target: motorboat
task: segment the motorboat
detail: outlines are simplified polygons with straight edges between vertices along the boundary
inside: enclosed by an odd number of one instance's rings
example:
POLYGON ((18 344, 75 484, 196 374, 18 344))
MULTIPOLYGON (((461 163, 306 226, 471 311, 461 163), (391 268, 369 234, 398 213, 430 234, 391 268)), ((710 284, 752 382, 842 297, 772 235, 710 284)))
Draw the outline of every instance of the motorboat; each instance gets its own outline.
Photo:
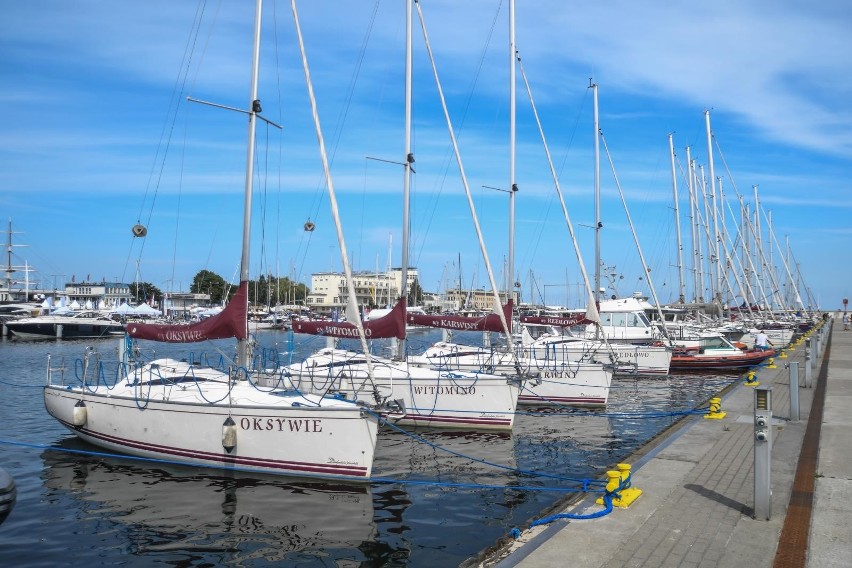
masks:
POLYGON ((3 323, 15 339, 95 339, 123 335, 124 329, 122 323, 96 311, 80 311, 61 315, 54 314, 32 317, 25 317, 3 323))
POLYGON ((737 347, 721 335, 714 335, 697 339, 697 345, 677 347, 672 356, 671 367, 673 371, 684 370, 732 370, 748 368, 760 364, 766 360, 777 355, 778 351, 773 349, 763 350, 756 349, 750 350, 737 347))

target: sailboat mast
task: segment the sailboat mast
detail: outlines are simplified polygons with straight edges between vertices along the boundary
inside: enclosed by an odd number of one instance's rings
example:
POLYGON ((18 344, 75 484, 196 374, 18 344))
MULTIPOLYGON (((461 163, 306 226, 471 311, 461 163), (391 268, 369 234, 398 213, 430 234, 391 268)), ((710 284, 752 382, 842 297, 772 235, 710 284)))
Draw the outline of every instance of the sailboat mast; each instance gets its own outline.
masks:
POLYGON ((593 92, 593 111, 594 133, 594 194, 595 230, 595 282, 594 297, 596 302, 600 302, 601 274, 600 235, 602 226, 601 221, 600 194, 600 145, 599 134, 600 130, 597 86, 596 82, 589 85, 593 92))
POLYGON ((678 196, 676 166, 673 139, 673 135, 671 132, 668 137, 670 150, 672 177, 673 197, 677 247, 677 262, 679 290, 679 303, 685 303, 685 289, 683 259, 683 250, 681 229, 680 222, 679 201, 678 196))
MULTIPOLYGON (((744 204, 741 195, 739 199, 740 225, 740 233, 742 237, 741 243, 742 257, 748 261, 745 271, 745 278, 749 285, 749 291, 753 290, 751 284, 756 283, 751 265, 750 238, 750 234, 746 231, 747 221, 749 215, 748 206, 744 204)), ((750 307, 758 298, 756 293, 746 299, 750 307)))
POLYGON ((718 209, 716 197, 714 165, 712 143, 712 134, 710 122, 710 110, 705 110, 706 133, 708 152, 708 160, 710 184, 710 197, 712 204, 712 211, 708 211, 708 215, 712 213, 713 229, 713 237, 710 243, 715 281, 713 299, 721 304, 721 259, 719 247, 718 209))
POLYGON ((510 133, 509 180, 510 184, 509 201, 509 239, 507 293, 507 301, 514 298, 514 265, 515 195, 518 190, 515 175, 516 139, 516 67, 515 63, 517 51, 515 36, 515 0, 509 0, 509 39, 510 55, 509 80, 510 86, 509 95, 510 133))
MULTIPOLYGON (((754 262, 755 266, 755 277, 762 287, 765 280, 764 268, 761 264, 759 256, 761 248, 761 230, 759 212, 758 186, 753 184, 754 206, 754 211, 747 217, 752 230, 754 262)), ((771 308, 767 301, 765 308, 768 310, 771 308)))
POLYGON ((13 271, 12 264, 12 219, 9 217, 6 250, 7 263, 5 270, 5 284, 6 290, 9 296, 8 297, 11 301, 12 279, 12 275, 13 271))
POLYGON ((387 266, 386 275, 387 287, 386 294, 387 298, 386 303, 389 307, 393 305, 394 300, 391 294, 391 286, 392 264, 392 233, 389 233, 388 246, 387 266))
POLYGON ((685 151, 686 155, 687 175, 687 189, 689 194, 690 214, 690 235, 691 239, 693 294, 692 298, 694 302, 698 301, 699 288, 698 275, 698 267, 699 261, 697 249, 698 236, 697 235, 697 215, 693 173, 693 169, 690 146, 686 146, 685 151))
MULTIPOLYGON (((404 166, 403 195, 402 245, 401 257, 401 279, 400 294, 402 298, 407 298, 408 259, 410 224, 409 212, 410 206, 410 193, 411 165, 414 161, 411 145, 412 88, 412 31, 413 23, 412 0, 407 0, 406 5, 405 74, 405 86, 404 151, 405 155, 404 166)), ((402 360, 405 355, 406 343, 404 339, 397 343, 397 356, 402 360)))
MULTIPOLYGON (((706 177, 702 164, 698 164, 696 176, 696 187, 700 189, 701 199, 698 203, 699 211, 699 222, 700 220, 699 235, 703 227, 704 235, 707 239, 707 257, 712 256, 712 243, 710 243, 709 220, 709 209, 706 186, 706 177), (701 216, 701 203, 703 200, 703 216, 701 216)), ((705 286, 709 283, 710 295, 707 299, 711 303, 715 295, 715 282, 712 277, 711 267, 709 263, 710 259, 708 257, 706 265, 703 258, 700 267, 699 278, 702 284, 702 294, 705 286), (708 281, 705 281, 705 266, 707 270, 706 275, 708 281)), ((702 251, 705 249, 699 248, 699 254, 703 257, 702 251)), ((702 304, 706 299, 702 296, 701 300, 702 304)))
MULTIPOLYGON (((260 102, 257 97, 259 69, 262 6, 262 0, 256 0, 256 7, 252 56, 247 144, 246 171, 245 176, 242 248, 240 271, 240 283, 249 281, 250 259, 251 221, 251 209, 253 178, 253 169, 255 149, 256 116, 261 110, 260 102)), ((249 357, 247 339, 239 339, 237 347, 237 363, 239 367, 247 368, 249 357)))

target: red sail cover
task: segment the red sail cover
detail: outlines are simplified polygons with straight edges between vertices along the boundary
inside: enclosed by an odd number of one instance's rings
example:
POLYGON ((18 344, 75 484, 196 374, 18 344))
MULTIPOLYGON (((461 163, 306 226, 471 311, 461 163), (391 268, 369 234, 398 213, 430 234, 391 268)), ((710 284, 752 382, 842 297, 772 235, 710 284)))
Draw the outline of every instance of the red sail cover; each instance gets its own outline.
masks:
POLYGON ((247 297, 248 283, 244 281, 240 285, 237 292, 227 305, 220 313, 194 324, 152 324, 130 323, 125 326, 126 331, 132 338, 143 339, 174 343, 185 343, 227 338, 246 339, 248 335, 247 322, 247 297))
POLYGON ((561 327, 571 327, 576 325, 580 325, 594 323, 593 321, 587 318, 585 313, 578 313, 568 317, 534 316, 524 316, 519 319, 523 323, 546 325, 561 327))
MULTIPOLYGON (((385 316, 363 323, 366 339, 377 339, 392 338, 405 339, 405 326, 404 315, 406 308, 405 298, 401 298, 391 311, 385 316)), ((297 333, 344 338, 358 338, 358 331, 356 325, 350 322, 301 321, 293 320, 293 331, 297 333)))
MULTIPOLYGON (((499 315, 493 313, 483 317, 470 317, 443 315, 427 315, 408 313, 407 318, 408 324, 440 328, 453 329, 463 331, 480 331, 505 332, 499 315)), ((511 298, 502 308, 510 334, 512 327, 512 320, 513 302, 511 298)))

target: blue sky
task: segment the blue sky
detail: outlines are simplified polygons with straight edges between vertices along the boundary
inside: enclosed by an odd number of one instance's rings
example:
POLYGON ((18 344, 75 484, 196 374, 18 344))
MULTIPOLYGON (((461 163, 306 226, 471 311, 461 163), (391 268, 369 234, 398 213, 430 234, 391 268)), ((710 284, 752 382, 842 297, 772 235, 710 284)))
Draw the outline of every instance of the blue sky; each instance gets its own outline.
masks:
MULTIPOLYGON (((517 2, 517 42, 589 272, 593 270, 593 137, 590 77, 599 85, 600 123, 661 301, 677 297, 673 201, 667 135, 672 132, 680 164, 689 145, 697 162, 708 166, 704 112, 708 108, 721 155, 715 153, 715 168, 732 206, 735 186, 750 204, 754 184, 783 247, 788 240, 809 288, 824 309, 838 308, 851 287, 852 213, 852 8, 845 2, 773 2, 771 8, 727 0, 706 4, 517 2)), ((206 268, 234 281, 238 273, 246 128, 243 115, 185 102, 186 95, 244 109, 247 104, 253 2, 54 1, 3 3, 0 13, 0 218, 18 231, 15 263, 27 262, 38 271, 31 276, 47 287, 77 278, 151 282, 163 289, 187 289, 195 272, 206 268), (137 221, 149 227, 144 243, 130 234, 137 221), (204 17, 197 35, 192 30, 202 5, 204 17)), ((348 245, 356 270, 381 270, 400 261, 401 167, 369 158, 400 161, 403 153, 403 1, 311 0, 298 7, 348 245)), ((251 274, 272 273, 309 282, 311 272, 341 268, 288 2, 266 2, 260 92, 265 116, 285 126, 282 131, 259 128, 251 274), (309 217, 318 227, 311 235, 301 228, 309 217)), ((483 186, 508 188, 508 1, 423 1, 428 32, 498 284, 508 250, 508 201, 506 194, 483 186)), ((460 258, 462 284, 486 287, 488 283, 418 26, 415 22, 414 147, 411 264, 419 268, 424 289, 439 290, 458 281, 460 258)), ((519 72, 515 272, 527 301, 534 284, 547 303, 577 303, 578 269, 519 72)), ((617 276, 617 293, 648 292, 606 153, 602 152, 602 260, 617 276)))

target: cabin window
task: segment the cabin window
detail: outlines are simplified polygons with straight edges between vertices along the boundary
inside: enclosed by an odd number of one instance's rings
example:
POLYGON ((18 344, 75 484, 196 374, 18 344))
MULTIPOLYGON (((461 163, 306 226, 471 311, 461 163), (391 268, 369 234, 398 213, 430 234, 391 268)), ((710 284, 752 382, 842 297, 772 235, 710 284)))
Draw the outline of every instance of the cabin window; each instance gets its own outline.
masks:
POLYGON ((614 327, 624 327, 626 322, 626 318, 627 314, 623 313, 613 313, 611 320, 612 321, 611 325, 614 327))
POLYGON ((718 349, 727 347, 724 341, 720 338, 712 338, 704 341, 704 347, 711 349, 718 349))

